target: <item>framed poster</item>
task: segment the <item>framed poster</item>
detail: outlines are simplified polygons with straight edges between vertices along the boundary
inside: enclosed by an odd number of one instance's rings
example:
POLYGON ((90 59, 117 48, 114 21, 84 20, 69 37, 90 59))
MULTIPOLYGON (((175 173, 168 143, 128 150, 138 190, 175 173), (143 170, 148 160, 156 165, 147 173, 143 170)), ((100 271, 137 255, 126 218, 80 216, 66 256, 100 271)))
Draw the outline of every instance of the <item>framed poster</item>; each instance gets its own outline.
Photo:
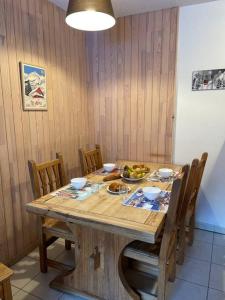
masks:
POLYGON ((22 96, 23 104, 23 109, 26 110, 47 110, 46 84, 46 73, 45 69, 40 67, 28 64, 22 63, 20 63, 21 83, 22 96))
POLYGON ((225 69, 214 69, 216 70, 212 70, 194 71, 192 74, 192 91, 212 90, 224 90, 225 88, 225 69))

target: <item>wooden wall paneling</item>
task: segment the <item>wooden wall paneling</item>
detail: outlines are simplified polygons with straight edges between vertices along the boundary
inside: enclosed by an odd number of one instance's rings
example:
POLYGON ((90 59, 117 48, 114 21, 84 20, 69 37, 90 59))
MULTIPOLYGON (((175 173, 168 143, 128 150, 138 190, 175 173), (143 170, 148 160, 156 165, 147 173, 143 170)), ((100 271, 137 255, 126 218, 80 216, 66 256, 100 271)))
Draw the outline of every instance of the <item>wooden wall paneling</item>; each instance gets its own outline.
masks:
MULTIPOLYGON (((4 107, 2 82, 1 69, 1 62, 0 65, 0 116, 1 120, 0 133, 0 161, 3 162, 3 165, 0 165, 0 236, 2 237, 0 240, 0 254, 3 261, 9 261, 9 254, 8 249, 9 245, 7 237, 9 234, 13 235, 13 229, 14 231, 12 220, 8 219, 9 216, 12 216, 11 211, 11 208, 8 212, 4 210, 12 207, 12 202, 11 195, 4 195, 4 191, 9 191, 10 178, 9 173, 9 167, 8 160, 4 159, 8 156, 7 142, 5 116, 4 107), (9 226, 9 228, 6 227, 9 226)), ((5 24, 4 5, 3 0, 0 0, 0 33, 2 37, 0 41, 0 55, 1 59, 4 49, 4 44, 6 33, 5 24)), ((10 253, 11 257, 13 257, 13 253, 10 253)))
POLYGON ((133 161, 137 159, 137 127, 139 126, 137 116, 137 109, 138 87, 138 61, 137 59, 139 50, 137 40, 138 42, 138 35, 139 17, 139 15, 132 16, 132 42, 131 49, 132 53, 131 64, 131 112, 130 129, 133 128, 130 131, 131 144, 130 153, 130 157, 133 161))
POLYGON ((166 153, 167 161, 171 160, 171 156, 173 148, 173 127, 174 123, 175 107, 175 90, 176 62, 177 41, 178 27, 178 13, 179 13, 178 9, 174 8, 171 11, 170 38, 170 51, 169 72, 168 93, 167 119, 166 133, 166 137, 168 142, 166 144, 166 153))
POLYGON ((154 59, 153 64, 153 83, 152 92, 153 96, 152 109, 151 113, 152 113, 151 137, 152 141, 151 146, 151 159, 153 162, 157 162, 158 158, 157 156, 158 152, 158 135, 159 117, 159 113, 160 91, 160 82, 161 64, 162 42, 162 11, 159 11, 154 14, 154 51, 153 55, 154 59))
MULTIPOLYGON (((36 14, 37 26, 37 30, 38 52, 38 64, 41 66, 47 67, 46 60, 46 52, 44 42, 44 32, 43 15, 44 11, 46 8, 46 2, 42 3, 39 1, 35 1, 36 14)), ((48 111, 44 111, 40 114, 38 114, 40 127, 42 131, 41 133, 43 134, 43 139, 41 144, 44 145, 40 148, 39 146, 39 151, 42 155, 42 159, 40 160, 48 160, 49 156, 48 154, 48 150, 50 146, 49 141, 49 126, 48 111)))
MULTIPOLYGON (((33 158, 37 156, 37 152, 34 146, 37 135, 36 134, 36 116, 34 112, 24 112, 23 110, 22 115, 23 129, 24 149, 24 153, 26 173, 26 188, 24 191, 24 195, 27 194, 27 196, 23 197, 23 201, 29 201, 32 194, 32 190, 30 184, 30 179, 29 172, 27 164, 27 160, 33 158)), ((14 10, 16 14, 20 14, 21 32, 18 32, 17 41, 17 45, 18 53, 20 50, 20 57, 18 57, 17 66, 18 68, 18 61, 20 62, 31 63, 32 51, 31 53, 30 24, 30 18, 28 4, 29 6, 28 0, 22 0, 16 2, 18 6, 14 10)), ((26 214, 26 218, 28 218, 29 222, 28 228, 30 229, 26 231, 25 237, 29 239, 29 243, 28 248, 32 248, 35 243, 36 245, 37 238, 36 223, 36 217, 26 214), (29 225, 32 224, 32 226, 29 225)), ((21 102, 21 97, 17 100, 21 102)), ((28 253, 28 249, 23 252, 28 253)), ((22 109, 22 103, 21 105, 21 111, 22 109)))
MULTIPOLYGON (((43 30, 43 40, 44 54, 45 64, 47 72, 47 81, 48 113, 44 115, 47 116, 47 121, 45 116, 44 120, 44 124, 45 130, 48 130, 48 133, 45 134, 45 137, 47 145, 47 149, 51 149, 50 154, 50 158, 51 158, 55 157, 55 153, 53 153, 53 149, 55 149, 54 142, 55 137, 54 122, 54 109, 53 102, 52 79, 52 72, 48 72, 48 69, 53 67, 52 60, 51 45, 53 45, 52 40, 52 38, 53 34, 51 34, 50 27, 52 27, 51 19, 52 7, 53 6, 49 5, 47 1, 44 4, 42 11, 43 23, 43 28, 46 30, 43 30), (45 122, 47 122, 48 126, 45 125, 45 122)), ((47 157, 48 155, 48 150, 47 152, 47 157)))
MULTIPOLYGON (((112 140, 111 145, 112 149, 111 150, 111 155, 110 160, 114 161, 116 160, 118 156, 117 135, 118 129, 117 108, 117 89, 118 91, 117 82, 117 75, 118 55, 116 50, 117 46, 117 28, 113 26, 112 30, 109 31, 110 35, 110 46, 111 68, 111 75, 112 81, 111 79, 112 87, 111 85, 112 90, 111 97, 112 95, 111 102, 111 114, 112 112, 111 118, 112 122, 111 127, 112 132, 111 137, 112 140)), ((98 95, 98 90, 94 84, 93 88, 96 94, 98 95)), ((105 154, 103 152, 103 158, 105 158, 105 154)), ((94 78, 94 73, 93 76, 94 78)))
MULTIPOLYGON (((18 164, 17 158, 16 139, 14 120, 14 113, 13 100, 12 96, 14 96, 15 88, 12 84, 15 80, 13 77, 12 70, 10 70, 11 64, 11 56, 9 59, 9 52, 14 46, 10 44, 13 43, 13 36, 12 27, 13 23, 12 16, 10 9, 10 3, 6 2, 5 1, 3 10, 6 16, 5 20, 6 32, 6 38, 4 42, 3 52, 1 56, 1 71, 2 81, 4 78, 4 85, 2 83, 5 114, 8 151, 9 173, 9 184, 8 189, 3 192, 5 193, 10 193, 12 198, 12 210, 9 208, 12 214, 8 215, 8 211, 6 218, 12 218, 15 236, 21 238, 14 239, 14 245, 11 244, 9 247, 10 251, 10 258, 14 259, 16 254, 22 250, 23 244, 22 220, 19 187, 18 164), (11 250, 12 246, 16 250, 11 250)), ((14 58, 12 55, 12 59, 14 58)))
MULTIPOLYGON (((70 110, 71 115, 70 126, 72 129, 71 134, 71 138, 73 142, 73 144, 71 150, 71 155, 73 155, 73 159, 70 163, 70 165, 68 168, 70 171, 70 175, 72 178, 72 174, 75 174, 75 168, 78 164, 78 155, 76 152, 76 148, 78 144, 78 133, 77 135, 78 129, 77 124, 78 124, 76 116, 76 107, 75 105, 71 105, 70 110)), ((75 73, 77 66, 75 58, 77 57, 78 53, 77 48, 74 44, 75 37, 74 39, 74 37, 75 33, 71 30, 70 31, 70 41, 69 41, 71 64, 72 68, 71 69, 71 74, 70 83, 72 88, 71 89, 71 95, 69 96, 72 101, 76 102, 77 96, 77 92, 73 83, 77 81, 77 79, 75 73)))
POLYGON ((118 31, 117 30, 118 38, 117 36, 118 51, 117 64, 118 62, 117 73, 117 83, 118 87, 117 92, 117 120, 118 124, 117 131, 117 145, 118 143, 117 151, 117 155, 120 157, 125 158, 123 157, 124 145, 124 121, 125 117, 124 112, 124 63, 125 56, 124 47, 125 22, 124 18, 120 18, 117 25, 118 31))
MULTIPOLYGON (((37 64, 38 64, 37 59, 37 46, 38 48, 37 41, 37 31, 35 19, 35 1, 31 0, 27 0, 27 7, 28 11, 29 29, 30 49, 29 58, 28 56, 29 61, 26 63, 37 64)), ((38 133, 37 118, 37 114, 34 110, 29 112, 30 120, 31 139, 32 151, 32 155, 33 159, 37 160, 41 159, 37 156, 39 156, 38 145, 38 133)))
POLYGON ((139 24, 138 28, 139 32, 138 37, 139 35, 138 42, 138 58, 137 56, 138 64, 138 87, 137 110, 137 118, 138 122, 137 131, 137 160, 143 160, 144 158, 143 153, 144 155, 144 131, 145 113, 147 118, 149 112, 145 112, 145 104, 146 86, 146 36, 147 18, 147 14, 144 14, 139 16, 139 24))
POLYGON ((96 130, 94 135, 95 141, 101 144, 104 156, 109 160, 115 160, 115 157, 136 160, 171 162, 173 125, 169 117, 173 114, 174 99, 175 73, 177 22, 177 8, 138 15, 119 18, 116 26, 109 31, 86 35, 87 58, 92 81, 88 90, 88 98, 92 98, 94 106, 89 115, 89 125, 93 119, 93 113, 95 122, 93 126, 96 130), (93 62, 98 61, 98 68, 93 62), (93 79, 98 77, 98 82, 93 79), (111 39, 107 38, 110 33, 111 39), (111 108, 109 105, 111 99, 111 108))
POLYGON ((86 67, 84 33, 78 33, 65 25, 65 14, 62 10, 45 0, 36 1, 32 0, 0 0, 0 11, 1 15, 0 32, 4 34, 5 38, 0 40, 0 113, 1 119, 0 140, 0 256, 3 262, 11 264, 25 255, 37 245, 36 218, 25 212, 24 205, 33 199, 27 165, 27 159, 33 159, 39 161, 53 158, 58 150, 64 154, 68 174, 72 177, 80 174, 80 164, 78 158, 78 148, 83 144, 88 143, 86 75, 86 67), (20 61, 46 67, 47 79, 48 112, 23 111, 22 105, 19 66, 20 61))
POLYGON ((124 135, 123 156, 125 157, 129 157, 130 155, 130 150, 131 142, 130 135, 131 113, 131 78, 130 73, 131 75, 131 57, 132 51, 131 53, 132 33, 132 18, 130 15, 129 17, 125 18, 125 28, 124 49, 124 54, 125 52, 124 59, 124 98, 126 99, 125 103, 124 112, 124 135))
MULTIPOLYGON (((93 89, 93 83, 96 79, 96 75, 94 78, 93 76, 93 69, 95 69, 96 68, 95 63, 96 65, 95 55, 96 51, 95 48, 97 43, 93 33, 91 32, 90 32, 86 34, 85 41, 86 54, 87 60, 88 62, 86 66, 86 70, 87 78, 86 77, 87 85, 87 91, 88 95, 92 95, 92 96, 89 100, 89 104, 93 101, 93 98, 95 98, 94 90, 97 91, 95 90, 97 89, 93 89), (94 49, 92 52, 92 48, 94 49)), ((90 144, 94 144, 96 140, 95 135, 95 111, 91 105, 88 105, 88 121, 89 137, 88 137, 90 144)))
POLYGON ((20 84, 20 76, 19 67, 17 62, 23 60, 23 39, 21 39, 22 32, 21 19, 21 12, 20 1, 16 2, 14 1, 6 1, 12 14, 12 18, 11 21, 14 25, 9 34, 13 34, 12 38, 12 42, 10 46, 13 55, 11 56, 10 63, 11 82, 13 82, 12 92, 13 110, 14 114, 13 119, 15 126, 16 141, 17 153, 18 169, 19 183, 18 188, 20 193, 21 203, 22 226, 23 230, 23 241, 22 250, 18 251, 22 253, 24 248, 30 249, 31 237, 32 231, 25 229, 29 227, 30 216, 26 213, 24 209, 24 205, 29 201, 30 197, 30 191, 28 188, 28 179, 27 166, 26 149, 25 151, 26 144, 27 132, 26 127, 29 128, 29 121, 26 120, 26 125, 28 124, 28 126, 25 126, 23 117, 22 108, 22 104, 20 100, 21 95, 20 84))
POLYGON ((105 32, 105 37, 104 41, 105 45, 104 47, 105 49, 104 53, 105 71, 105 121, 105 152, 107 156, 104 158, 108 161, 111 157, 112 153, 111 154, 111 150, 112 138, 111 140, 112 132, 112 109, 111 111, 112 98, 111 94, 112 90, 111 85, 112 87, 111 72, 111 68, 112 64, 110 54, 110 45, 111 47, 110 40, 110 31, 105 32))
POLYGON ((144 158, 149 157, 150 159, 151 155, 151 141, 152 143, 151 135, 152 113, 151 114, 152 109, 153 95, 152 96, 153 78, 153 67, 154 55, 153 57, 154 49, 153 37, 154 29, 154 13, 150 13, 147 15, 146 34, 146 91, 145 108, 144 139, 144 158))
POLYGON ((158 142, 158 152, 159 156, 158 161, 163 162, 166 160, 166 154, 165 150, 167 140, 166 137, 167 112, 168 83, 169 71, 170 48, 170 10, 164 10, 162 18, 162 49, 161 66, 161 70, 160 93, 159 113, 158 142))
POLYGON ((102 150, 107 156, 106 149, 106 142, 102 143, 104 138, 106 138, 105 121, 106 116, 105 101, 106 94, 105 91, 105 75, 106 77, 105 70, 105 63, 104 59, 105 47, 104 36, 105 38, 105 32, 99 32, 98 37, 99 49, 98 47, 99 63, 99 74, 98 72, 99 78, 99 83, 98 81, 99 87, 99 104, 98 102, 99 108, 99 131, 100 139, 102 146, 102 150))

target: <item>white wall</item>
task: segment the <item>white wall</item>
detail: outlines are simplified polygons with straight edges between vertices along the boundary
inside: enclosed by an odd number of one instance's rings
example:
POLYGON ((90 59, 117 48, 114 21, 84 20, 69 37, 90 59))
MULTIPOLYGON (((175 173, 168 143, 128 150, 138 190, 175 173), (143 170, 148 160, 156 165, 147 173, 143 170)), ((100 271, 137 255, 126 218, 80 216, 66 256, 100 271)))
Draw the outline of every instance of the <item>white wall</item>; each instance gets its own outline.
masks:
POLYGON ((198 91, 192 92, 191 85, 192 71, 222 68, 225 68, 225 0, 192 6, 184 7, 180 9, 178 49, 177 82, 177 114, 175 140, 175 153, 174 159, 176 163, 180 163, 191 162, 192 158, 198 157, 206 150, 209 154, 197 211, 197 222, 198 226, 225 233, 225 91, 198 91))

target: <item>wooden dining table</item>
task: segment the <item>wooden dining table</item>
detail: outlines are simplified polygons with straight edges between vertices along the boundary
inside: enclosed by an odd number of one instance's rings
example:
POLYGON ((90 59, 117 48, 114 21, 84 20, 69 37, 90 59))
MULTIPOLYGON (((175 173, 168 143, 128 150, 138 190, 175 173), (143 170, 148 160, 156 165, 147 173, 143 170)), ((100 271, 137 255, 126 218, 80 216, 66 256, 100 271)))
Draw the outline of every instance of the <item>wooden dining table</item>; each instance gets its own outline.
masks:
MULTIPOLYGON (((112 182, 108 182, 104 186, 85 200, 82 201, 74 199, 63 198, 49 194, 31 202, 26 205, 27 211, 43 217, 51 217, 65 222, 73 233, 75 249, 74 266, 73 270, 58 277, 51 282, 51 286, 59 290, 92 299, 117 300, 140 299, 140 297, 129 285, 125 277, 123 270, 123 251, 127 245, 135 240, 143 241, 154 244, 163 226, 166 213, 125 206, 122 203, 124 195, 114 195, 107 192, 106 187, 112 182)), ((158 182, 148 181, 144 179, 138 182, 127 183, 131 189, 131 193, 135 191, 138 187, 151 186, 156 186, 164 190, 171 190, 171 182, 158 182)), ((167 167, 180 172, 181 166, 170 164, 143 163, 150 168, 150 173, 162 167, 167 167)), ((104 175, 96 173, 93 173, 87 176, 89 182, 99 183, 103 181, 104 175)), ((142 162, 130 161, 118 161, 117 165, 130 165, 139 164, 142 162)))

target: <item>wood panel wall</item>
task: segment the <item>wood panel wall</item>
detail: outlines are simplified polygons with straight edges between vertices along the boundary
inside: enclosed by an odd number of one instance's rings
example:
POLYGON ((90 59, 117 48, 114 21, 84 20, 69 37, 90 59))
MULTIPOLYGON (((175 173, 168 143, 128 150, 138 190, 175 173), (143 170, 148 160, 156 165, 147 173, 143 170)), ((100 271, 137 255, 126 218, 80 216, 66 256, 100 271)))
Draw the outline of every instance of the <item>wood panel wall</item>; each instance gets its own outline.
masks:
POLYGON ((105 160, 113 161, 117 158, 136 160, 170 162, 172 157, 173 137, 173 124, 175 89, 176 49, 178 8, 174 8, 155 12, 121 18, 113 29, 97 33, 87 33, 86 38, 88 65, 88 90, 89 108, 90 139, 92 143, 97 142, 102 145, 105 160))
POLYGON ((7 263, 13 263, 32 249, 37 244, 36 225, 36 219, 25 212, 24 205, 32 199, 32 195, 27 164, 27 159, 33 159, 39 161, 48 160, 54 158, 57 151, 62 152, 65 158, 67 173, 70 177, 75 176, 79 171, 78 148, 86 144, 88 131, 87 104, 85 43, 84 34, 71 29, 65 25, 65 12, 45 0, 0 0, 0 261, 7 263), (47 76, 48 112, 23 112, 22 105, 19 71, 19 61, 46 67, 47 76))
POLYGON ((32 159, 42 161, 54 158, 57 151, 63 152, 68 177, 72 177, 80 173, 78 152, 78 148, 87 144, 101 143, 104 159, 111 162, 117 158, 159 161, 171 161, 172 148, 176 49, 177 25, 177 9, 170 9, 151 13, 120 18, 115 28, 104 32, 84 34, 65 25, 65 12, 45 0, 0 0, 0 260, 11 264, 27 254, 37 244, 36 219, 25 211, 24 205, 32 199, 32 195, 27 160, 32 159), (48 112, 23 111, 22 106, 19 67, 19 61, 46 67, 47 76, 48 112))

